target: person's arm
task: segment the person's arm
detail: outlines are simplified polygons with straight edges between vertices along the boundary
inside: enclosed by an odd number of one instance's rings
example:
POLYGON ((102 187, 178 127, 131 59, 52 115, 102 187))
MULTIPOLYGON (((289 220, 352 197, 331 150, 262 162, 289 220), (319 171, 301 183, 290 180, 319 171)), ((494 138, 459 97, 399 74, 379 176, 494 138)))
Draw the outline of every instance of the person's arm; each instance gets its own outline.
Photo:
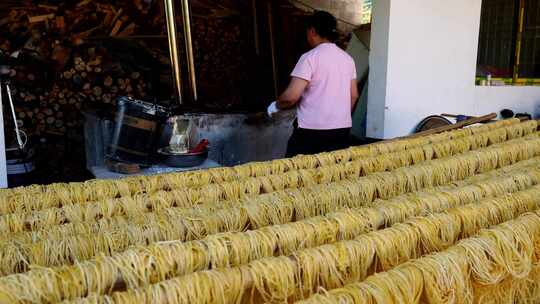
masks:
POLYGON ((295 106, 300 100, 303 94, 309 83, 307 80, 297 77, 292 77, 290 82, 287 88, 279 97, 277 101, 277 108, 282 110, 291 108, 295 106))
POLYGON ((351 111, 354 111, 356 106, 356 104, 359 98, 358 85, 356 79, 353 79, 351 82, 351 111))

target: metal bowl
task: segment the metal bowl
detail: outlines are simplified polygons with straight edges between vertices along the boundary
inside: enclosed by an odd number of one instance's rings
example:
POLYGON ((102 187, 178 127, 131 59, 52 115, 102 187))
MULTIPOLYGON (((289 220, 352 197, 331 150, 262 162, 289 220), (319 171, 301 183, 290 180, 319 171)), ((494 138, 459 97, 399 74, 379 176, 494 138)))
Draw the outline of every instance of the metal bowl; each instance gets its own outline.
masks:
POLYGON ((194 153, 181 153, 177 154, 168 152, 167 149, 159 149, 158 152, 161 158, 161 162, 170 167, 181 168, 187 168, 196 167, 201 165, 207 160, 208 156, 208 149, 202 152, 194 153))

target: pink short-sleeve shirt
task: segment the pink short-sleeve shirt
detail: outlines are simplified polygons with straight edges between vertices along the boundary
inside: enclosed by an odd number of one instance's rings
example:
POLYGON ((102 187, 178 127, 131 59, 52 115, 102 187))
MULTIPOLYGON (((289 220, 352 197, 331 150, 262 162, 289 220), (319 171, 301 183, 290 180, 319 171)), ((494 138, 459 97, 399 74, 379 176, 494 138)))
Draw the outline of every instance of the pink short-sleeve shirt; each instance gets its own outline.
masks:
POLYGON ((309 83, 297 108, 299 128, 319 130, 325 130, 347 128, 352 128, 351 103, 351 81, 356 78, 356 70, 354 60, 345 52, 336 45, 332 43, 323 43, 302 56, 290 76, 307 80, 309 83))

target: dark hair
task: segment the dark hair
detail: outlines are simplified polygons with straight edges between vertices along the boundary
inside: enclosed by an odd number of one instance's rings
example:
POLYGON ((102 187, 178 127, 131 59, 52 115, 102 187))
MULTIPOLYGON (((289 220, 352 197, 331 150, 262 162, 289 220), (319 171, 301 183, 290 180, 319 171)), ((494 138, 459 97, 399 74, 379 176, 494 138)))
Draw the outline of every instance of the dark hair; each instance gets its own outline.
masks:
POLYGON ((333 15, 328 12, 324 11, 315 11, 307 20, 307 28, 314 28, 318 35, 331 41, 335 41, 339 37, 337 29, 337 19, 333 15))

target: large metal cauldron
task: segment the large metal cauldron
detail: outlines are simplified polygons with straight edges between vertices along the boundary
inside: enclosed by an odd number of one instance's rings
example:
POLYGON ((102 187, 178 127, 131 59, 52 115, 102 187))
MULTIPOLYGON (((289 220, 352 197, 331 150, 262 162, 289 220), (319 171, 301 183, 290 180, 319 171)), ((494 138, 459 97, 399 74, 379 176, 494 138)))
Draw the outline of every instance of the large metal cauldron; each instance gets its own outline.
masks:
POLYGON ((119 161, 126 162, 135 163, 148 166, 153 163, 153 157, 157 148, 158 133, 160 129, 161 122, 165 120, 170 113, 166 108, 150 103, 126 97, 120 97, 117 101, 117 111, 115 121, 115 127, 110 147, 109 158, 119 161))

